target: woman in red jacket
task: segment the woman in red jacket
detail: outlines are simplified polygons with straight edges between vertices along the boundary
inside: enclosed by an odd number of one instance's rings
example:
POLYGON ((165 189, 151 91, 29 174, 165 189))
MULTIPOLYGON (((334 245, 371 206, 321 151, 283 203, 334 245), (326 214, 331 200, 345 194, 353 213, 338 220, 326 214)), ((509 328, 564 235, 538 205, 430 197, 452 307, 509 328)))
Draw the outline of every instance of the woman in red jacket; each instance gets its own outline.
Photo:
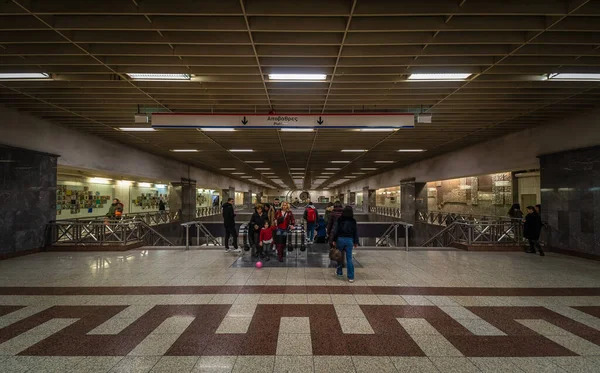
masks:
POLYGON ((283 202, 281 209, 277 211, 275 217, 277 226, 276 237, 275 241, 278 255, 278 260, 283 263, 283 254, 287 239, 288 230, 295 225, 295 219, 291 210, 288 202, 283 202))

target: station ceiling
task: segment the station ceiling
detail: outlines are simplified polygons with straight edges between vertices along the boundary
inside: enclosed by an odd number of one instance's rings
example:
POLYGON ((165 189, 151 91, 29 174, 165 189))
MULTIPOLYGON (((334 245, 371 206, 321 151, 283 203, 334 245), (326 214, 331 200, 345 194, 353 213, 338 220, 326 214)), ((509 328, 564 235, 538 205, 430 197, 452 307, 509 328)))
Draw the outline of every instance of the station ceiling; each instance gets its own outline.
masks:
POLYGON ((238 178, 261 180, 272 186, 276 177, 291 188, 304 175, 302 188, 326 187, 342 180, 354 180, 563 117, 598 106, 600 95, 600 81, 558 81, 546 78, 552 73, 600 73, 600 1, 567 0, 443 0, 421 1, 347 0, 226 0, 210 1, 188 0, 0 0, 0 73, 42 72, 51 74, 52 81, 0 81, 0 104, 25 111, 52 122, 238 178), (116 128, 143 126, 132 121, 137 110, 169 112, 313 113, 426 111, 433 114, 433 122, 394 132, 364 132, 324 129, 308 133, 281 132, 275 129, 204 132, 192 129, 122 132, 116 128), (133 81, 126 73, 183 73, 192 75, 192 82, 133 81), (465 81, 408 82, 407 78, 412 73, 471 73, 465 81), (326 80, 319 82, 275 82, 268 79, 270 73, 326 73, 326 80), (199 149, 197 153, 173 153, 171 149, 199 149), (253 153, 231 153, 234 148, 252 148, 253 153), (342 149, 366 149, 364 153, 342 153, 342 149), (397 152, 401 149, 427 149, 418 153, 397 152), (331 160, 351 163, 330 164, 331 160))

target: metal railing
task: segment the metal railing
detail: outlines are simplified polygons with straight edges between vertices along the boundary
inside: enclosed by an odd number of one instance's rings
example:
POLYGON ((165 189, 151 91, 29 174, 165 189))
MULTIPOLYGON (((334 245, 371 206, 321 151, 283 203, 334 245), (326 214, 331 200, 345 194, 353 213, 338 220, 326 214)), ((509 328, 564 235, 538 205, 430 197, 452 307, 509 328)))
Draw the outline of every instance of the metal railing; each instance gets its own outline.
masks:
POLYGON ((423 212, 419 211, 416 215, 417 221, 425 222, 425 223, 437 225, 443 225, 447 226, 455 222, 493 222, 491 221, 500 222, 510 222, 514 220, 519 221, 521 219, 515 219, 505 216, 484 215, 472 214, 464 214, 451 212, 435 211, 431 211, 423 212))
POLYGON ((147 211, 149 212, 128 213, 124 214, 118 219, 109 219, 105 215, 99 216, 75 218, 71 219, 57 220, 57 222, 80 222, 103 223, 108 219, 114 221, 127 221, 132 219, 142 221, 151 226, 168 223, 179 221, 180 217, 179 211, 147 211))
POLYGON ((210 216, 219 215, 221 212, 221 207, 217 206, 213 206, 211 207, 201 207, 197 208, 196 213, 196 218, 206 217, 210 216))
POLYGON ((421 246, 426 247, 447 247, 454 243, 462 243, 470 245, 475 244, 507 244, 520 245, 524 243, 522 224, 520 220, 510 220, 505 222, 491 221, 493 222, 473 221, 455 221, 451 223, 438 233, 423 243, 421 246))
MULTIPOLYGON (((394 247, 398 247, 398 229, 403 227, 404 231, 404 246, 406 251, 409 252, 409 229, 414 225, 409 223, 398 221, 390 223, 390 225, 381 236, 377 238, 375 242, 375 246, 379 247, 383 246, 394 247)), ((361 222, 360 225, 373 224, 382 224, 375 222, 361 222)))
POLYGON ((401 210, 400 208, 381 206, 372 206, 369 211, 372 213, 379 215, 393 217, 397 218, 401 218, 401 210))
POLYGON ((123 219, 119 220, 110 220, 103 222, 95 220, 93 221, 56 221, 48 224, 49 237, 48 244, 52 246, 96 246, 119 245, 126 245, 134 243, 142 243, 149 246, 173 246, 173 243, 142 220, 136 219, 123 219))

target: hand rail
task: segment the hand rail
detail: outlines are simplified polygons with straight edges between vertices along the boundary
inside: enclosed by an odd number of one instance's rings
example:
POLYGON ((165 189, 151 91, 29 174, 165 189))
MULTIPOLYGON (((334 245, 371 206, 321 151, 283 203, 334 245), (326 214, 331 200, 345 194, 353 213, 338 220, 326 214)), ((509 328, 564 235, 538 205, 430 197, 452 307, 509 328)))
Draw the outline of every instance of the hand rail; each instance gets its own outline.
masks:
POLYGON ((480 243, 521 244, 524 242, 523 231, 523 226, 520 220, 515 219, 507 221, 484 222, 480 221, 455 221, 446 226, 444 229, 420 245, 424 247, 441 246, 447 246, 456 242, 469 244, 480 243))
POLYGON ((145 221, 136 219, 122 219, 120 220, 109 220, 102 222, 96 220, 88 221, 55 221, 48 224, 49 232, 49 244, 55 246, 67 245, 70 246, 91 246, 118 245, 126 245, 138 242, 142 242, 146 245, 155 246, 162 242, 162 246, 173 246, 172 242, 155 230, 145 221))
POLYGON ((372 213, 379 215, 400 218, 402 217, 401 210, 400 208, 391 207, 387 206, 372 206, 369 211, 372 213))
POLYGON ((510 222, 515 220, 519 221, 522 219, 516 219, 505 216, 482 215, 467 213, 463 214, 459 213, 439 211, 431 211, 423 212, 419 211, 417 214, 417 221, 425 222, 425 223, 437 225, 449 225, 456 221, 469 222, 510 222))
POLYGON ((129 213, 123 214, 121 218, 115 219, 106 217, 105 215, 101 216, 86 217, 56 220, 56 222, 97 222, 102 223, 106 221, 114 221, 131 220, 135 219, 146 223, 151 226, 179 221, 180 217, 179 211, 147 211, 149 212, 129 213))

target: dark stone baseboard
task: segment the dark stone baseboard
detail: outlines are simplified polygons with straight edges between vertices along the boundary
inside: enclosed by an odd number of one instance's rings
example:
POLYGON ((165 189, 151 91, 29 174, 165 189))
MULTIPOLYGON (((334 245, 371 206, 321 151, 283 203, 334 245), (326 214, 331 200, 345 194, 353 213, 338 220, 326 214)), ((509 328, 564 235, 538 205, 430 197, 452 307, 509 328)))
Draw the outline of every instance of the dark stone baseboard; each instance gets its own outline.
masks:
POLYGON ((18 257, 23 256, 29 255, 41 252, 42 250, 38 248, 36 249, 32 249, 14 252, 8 253, 0 253, 0 260, 10 259, 18 257))

